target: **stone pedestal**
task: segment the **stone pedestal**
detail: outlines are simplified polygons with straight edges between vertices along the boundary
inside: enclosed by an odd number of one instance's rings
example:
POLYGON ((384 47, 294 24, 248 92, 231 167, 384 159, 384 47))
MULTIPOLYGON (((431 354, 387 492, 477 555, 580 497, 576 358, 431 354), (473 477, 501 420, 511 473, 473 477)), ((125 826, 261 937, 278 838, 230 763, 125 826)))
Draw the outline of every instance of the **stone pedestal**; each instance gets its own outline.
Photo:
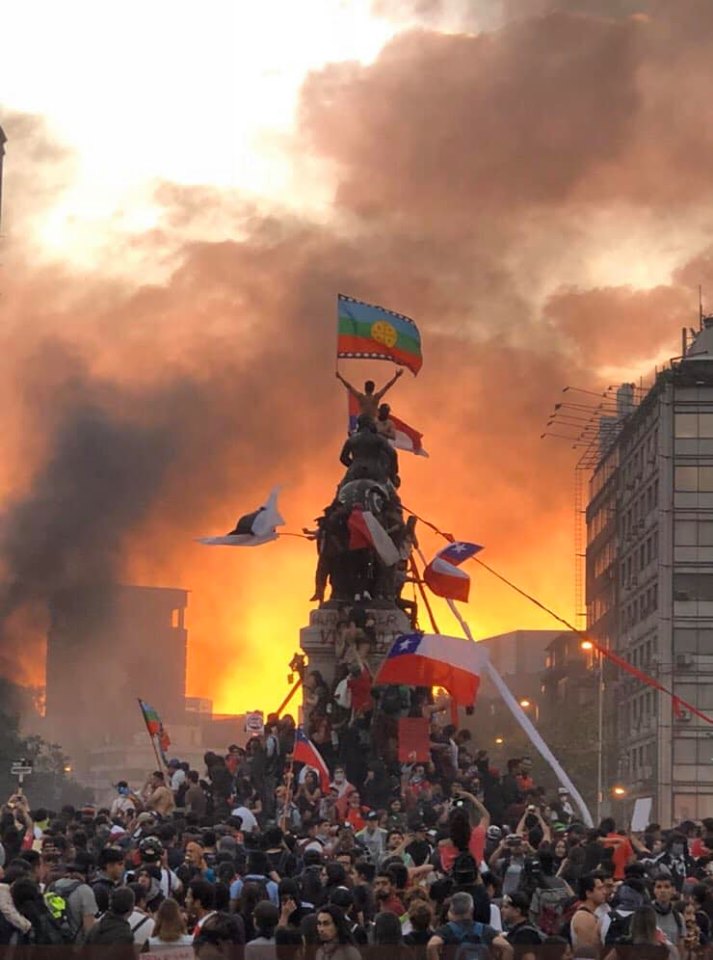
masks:
MULTIPOLYGON (((300 646, 309 659, 308 670, 318 670, 329 685, 334 679, 336 662, 335 645, 337 626, 340 616, 338 610, 325 607, 311 611, 309 625, 300 629, 300 646)), ((396 636, 412 632, 410 621, 401 609, 394 607, 383 609, 369 607, 366 612, 375 622, 376 643, 370 655, 369 664, 373 672, 375 672, 396 636)))

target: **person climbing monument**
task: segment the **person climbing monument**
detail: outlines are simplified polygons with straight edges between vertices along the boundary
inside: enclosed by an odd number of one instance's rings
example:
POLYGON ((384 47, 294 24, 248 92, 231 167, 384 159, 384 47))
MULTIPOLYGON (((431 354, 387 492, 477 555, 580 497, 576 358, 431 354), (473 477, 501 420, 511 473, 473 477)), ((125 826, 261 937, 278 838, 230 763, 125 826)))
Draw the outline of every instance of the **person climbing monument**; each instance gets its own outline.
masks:
POLYGON ((373 420, 377 419, 379 405, 383 397, 387 392, 403 374, 403 369, 398 369, 394 376, 378 391, 375 390, 375 385, 374 381, 369 380, 364 383, 364 392, 359 391, 344 378, 339 371, 336 371, 336 376, 345 387, 357 400, 359 404, 360 413, 368 416, 373 420))
POLYGON ((390 417, 390 413, 391 409, 389 404, 383 403, 378 408, 378 415, 375 422, 377 433, 385 439, 389 441, 395 441, 396 437, 395 425, 390 417))
POLYGON ((346 440, 340 455, 340 461, 348 470, 340 486, 353 480, 368 479, 382 484, 390 481, 398 488, 398 459, 395 451, 388 442, 376 432, 375 422, 368 414, 360 414, 357 423, 357 431, 346 440))

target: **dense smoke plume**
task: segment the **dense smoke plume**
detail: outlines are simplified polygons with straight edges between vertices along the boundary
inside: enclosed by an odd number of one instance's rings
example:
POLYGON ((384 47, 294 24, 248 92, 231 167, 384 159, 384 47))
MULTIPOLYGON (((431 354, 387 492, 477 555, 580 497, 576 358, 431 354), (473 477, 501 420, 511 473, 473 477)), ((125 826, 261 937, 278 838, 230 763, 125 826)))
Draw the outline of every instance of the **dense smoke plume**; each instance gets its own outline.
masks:
MULTIPOLYGON (((303 88, 296 148, 320 160, 335 186, 331 217, 320 223, 249 205, 232 193, 164 184, 156 192, 164 213, 157 229, 117 245, 113 255, 171 267, 162 281, 72 270, 72 264, 37 261, 23 232, 70 176, 71 160, 32 117, 3 118, 8 144, 2 313, 0 398, 6 451, 0 477, 5 509, 0 532, 0 558, 6 585, 1 668, 20 679, 37 678, 42 609, 57 593, 74 586, 100 587, 115 580, 189 587, 190 692, 214 696, 220 707, 273 707, 312 592, 313 547, 288 538, 258 551, 209 551, 192 543, 193 536, 226 530, 277 482, 285 483, 283 507, 292 532, 311 522, 333 495, 347 405, 333 377, 335 298, 338 291, 391 306, 418 319, 425 342, 425 365, 417 381, 405 376, 392 396, 396 413, 424 431, 430 461, 401 458, 404 502, 445 529, 486 544, 488 560, 571 616, 571 449, 539 441, 547 414, 564 384, 606 388, 612 369, 643 372, 665 352, 677 354, 681 326, 695 322, 696 285, 713 281, 709 249, 712 134, 700 119, 713 79, 713 66, 705 44, 713 19, 709 4, 686 0, 679 4, 556 4, 532 3, 533 16, 511 16, 504 3, 501 28, 487 33, 437 33, 428 3, 410 11, 426 25, 395 38, 372 65, 334 64, 309 77, 303 88), (217 242, 206 225, 213 215, 229 228, 217 242)), ((551 623, 477 573, 470 616, 477 634, 551 623)), ((386 379, 387 364, 344 366, 349 377, 386 379)), ((437 543, 424 534, 426 552, 437 543)))

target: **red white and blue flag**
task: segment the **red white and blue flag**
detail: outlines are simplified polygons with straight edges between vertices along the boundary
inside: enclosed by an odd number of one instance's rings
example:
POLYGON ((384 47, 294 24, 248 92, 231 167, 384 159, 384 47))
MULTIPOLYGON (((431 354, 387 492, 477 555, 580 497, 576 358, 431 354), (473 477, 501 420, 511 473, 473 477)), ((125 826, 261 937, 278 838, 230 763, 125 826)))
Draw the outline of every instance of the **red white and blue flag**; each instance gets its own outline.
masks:
POLYGON ((460 638, 433 634, 414 633, 401 636, 395 640, 387 656, 380 666, 373 684, 402 684, 410 686, 444 687, 458 705, 469 706, 474 703, 478 691, 483 656, 474 642, 460 638))
MULTIPOLYGON (((390 413, 388 418, 393 422, 395 433, 395 439, 391 443, 393 447, 399 450, 412 453, 419 456, 428 457, 429 455, 422 446, 422 440, 423 434, 390 413)), ((358 400, 352 394, 348 394, 349 413, 348 424, 348 434, 356 432, 359 412, 358 400)))
POLYGON ((460 569, 460 564, 483 549, 480 545, 461 541, 456 541, 439 551, 430 563, 425 567, 423 579, 433 593, 446 599, 457 600, 464 602, 468 601, 470 585, 470 578, 469 574, 460 569))
POLYGON ((347 521, 347 526, 349 533, 349 550, 355 550, 369 548, 374 549, 386 566, 392 566, 399 562, 400 556, 399 552, 390 536, 371 511, 365 510, 358 503, 353 509, 347 521))
POLYGON ((303 732, 302 728, 298 727, 295 733, 295 739, 293 753, 293 758, 296 762, 303 763, 316 770, 319 776, 321 791, 326 794, 329 788, 331 777, 327 766, 316 746, 303 732))

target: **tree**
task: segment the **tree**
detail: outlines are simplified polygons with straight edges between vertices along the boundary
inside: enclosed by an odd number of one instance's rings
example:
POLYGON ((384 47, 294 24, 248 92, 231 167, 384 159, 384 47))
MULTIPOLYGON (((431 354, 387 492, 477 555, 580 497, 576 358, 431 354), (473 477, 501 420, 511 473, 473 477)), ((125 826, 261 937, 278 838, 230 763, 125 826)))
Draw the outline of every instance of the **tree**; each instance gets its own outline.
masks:
POLYGON ((80 804, 91 801, 91 791, 72 779, 69 762, 60 745, 48 743, 38 735, 22 736, 20 729, 20 717, 28 708, 27 700, 32 693, 0 676, 0 801, 17 791, 18 781, 10 772, 11 764, 25 758, 32 764, 33 772, 25 781, 23 788, 32 806, 56 809, 67 803, 80 804))

